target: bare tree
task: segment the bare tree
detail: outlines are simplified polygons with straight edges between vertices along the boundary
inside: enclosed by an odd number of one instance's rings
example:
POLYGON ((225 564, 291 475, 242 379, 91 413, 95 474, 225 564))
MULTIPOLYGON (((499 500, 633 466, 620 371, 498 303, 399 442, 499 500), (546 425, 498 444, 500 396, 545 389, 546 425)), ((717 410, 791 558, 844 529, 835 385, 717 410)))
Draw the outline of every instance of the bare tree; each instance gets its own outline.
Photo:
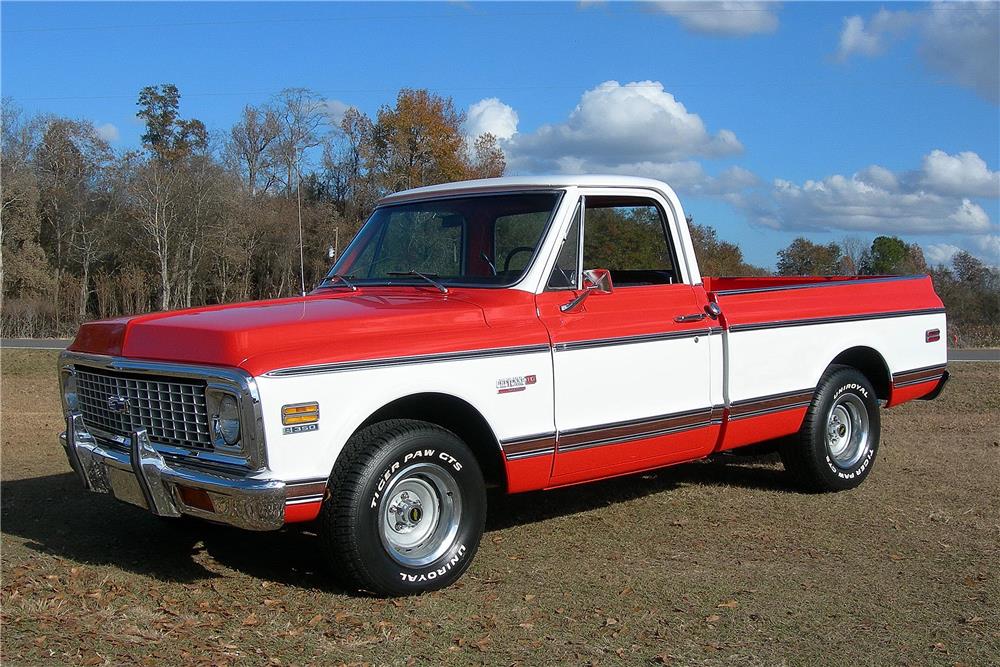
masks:
POLYGON ((274 183, 275 178, 272 168, 272 147, 282 134, 282 129, 277 115, 274 110, 268 107, 255 107, 247 104, 244 108, 241 119, 232 127, 225 151, 227 158, 233 162, 243 178, 247 190, 252 197, 261 192, 267 192, 274 183))
POLYGON ((859 237, 849 236, 841 240, 842 260, 843 271, 844 275, 857 275, 861 272, 867 250, 867 245, 859 237))
POLYGON ((39 119, 24 119, 21 111, 10 98, 3 98, 0 143, 0 229, 0 284, 3 288, 0 294, 0 305, 7 294, 33 297, 46 291, 50 280, 46 256, 40 241, 40 221, 38 213, 39 195, 37 179, 32 169, 31 157, 40 140, 43 127, 39 119))
POLYGON ((322 100, 313 92, 303 88, 291 88, 281 92, 278 97, 277 106, 282 132, 276 147, 276 151, 286 168, 286 194, 290 195, 293 184, 295 188, 298 230, 300 292, 305 295, 305 267, 301 191, 301 173, 306 151, 321 144, 327 118, 322 100))
MULTIPOLYGON (((57 318, 61 313, 63 276, 72 261, 78 258, 78 238, 81 232, 96 225, 95 218, 99 217, 100 197, 100 182, 111 157, 110 146, 99 136, 92 123, 55 117, 49 121, 35 155, 35 163, 40 185, 40 208, 44 231, 50 239, 55 262, 56 302, 57 318)), ((85 269, 81 276, 78 300, 80 314, 86 314, 86 298, 89 293, 89 272, 92 256, 88 253, 84 255, 85 269)))
POLYGON ((282 91, 275 100, 274 106, 280 130, 277 140, 271 144, 273 159, 282 165, 285 173, 285 192, 289 199, 297 185, 297 180, 301 175, 303 163, 307 151, 320 145, 326 130, 327 117, 322 100, 316 93, 304 88, 290 88, 282 91))
POLYGON ((128 163, 124 168, 129 177, 126 185, 129 198, 140 230, 150 242, 152 251, 156 259, 161 288, 160 307, 164 311, 170 307, 174 277, 171 261, 175 250, 180 244, 180 222, 176 211, 180 176, 178 171, 156 159, 143 161, 136 153, 125 157, 128 163))

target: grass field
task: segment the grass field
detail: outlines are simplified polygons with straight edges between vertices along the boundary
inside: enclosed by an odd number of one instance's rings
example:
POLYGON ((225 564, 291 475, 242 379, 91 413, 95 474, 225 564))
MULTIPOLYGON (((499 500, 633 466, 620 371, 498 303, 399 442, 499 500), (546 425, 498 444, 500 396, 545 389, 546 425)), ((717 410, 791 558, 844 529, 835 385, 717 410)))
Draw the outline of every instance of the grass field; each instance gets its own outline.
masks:
POLYGON ((901 406, 885 413, 882 449, 872 475, 859 490, 833 495, 803 495, 787 487, 780 465, 769 459, 698 463, 560 491, 494 499, 482 548, 467 575, 450 590, 392 601, 347 594, 330 583, 309 528, 260 535, 187 521, 158 520, 138 509, 82 491, 55 439, 60 427, 54 352, 4 350, 2 359, 2 664, 209 664, 213 665, 452 664, 986 665, 1000 660, 1000 368, 995 364, 953 364, 953 380, 939 401, 901 406))

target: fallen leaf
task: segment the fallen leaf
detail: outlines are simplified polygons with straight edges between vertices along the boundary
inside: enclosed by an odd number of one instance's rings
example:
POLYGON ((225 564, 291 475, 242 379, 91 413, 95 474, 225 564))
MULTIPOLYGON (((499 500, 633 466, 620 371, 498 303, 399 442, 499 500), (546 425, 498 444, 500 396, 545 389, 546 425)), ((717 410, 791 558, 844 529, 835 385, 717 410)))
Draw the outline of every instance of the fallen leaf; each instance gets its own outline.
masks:
POLYGON ((734 600, 729 600, 724 602, 717 605, 717 608, 723 608, 734 609, 739 606, 738 602, 734 600))
POLYGON ((704 620, 708 623, 713 623, 718 622, 721 618, 722 617, 716 614, 712 614, 714 615, 707 616, 704 620))

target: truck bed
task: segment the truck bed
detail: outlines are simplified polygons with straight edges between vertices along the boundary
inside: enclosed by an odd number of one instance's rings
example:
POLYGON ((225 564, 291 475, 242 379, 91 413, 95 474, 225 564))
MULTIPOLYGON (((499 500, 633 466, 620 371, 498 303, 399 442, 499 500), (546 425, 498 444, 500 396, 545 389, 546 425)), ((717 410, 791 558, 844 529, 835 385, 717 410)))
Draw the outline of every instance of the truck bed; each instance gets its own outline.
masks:
MULTIPOLYGON (((832 277, 702 278, 710 300, 719 303, 726 402, 736 407, 756 396, 774 396, 793 404, 801 395, 810 395, 829 364, 846 363, 868 369, 879 398, 889 406, 933 393, 941 380, 946 362, 945 310, 928 276, 832 277)), ((775 437, 797 429, 808 401, 802 400, 799 414, 778 412, 771 430, 759 420, 752 429, 728 428, 725 449, 759 439, 762 428, 775 437)))

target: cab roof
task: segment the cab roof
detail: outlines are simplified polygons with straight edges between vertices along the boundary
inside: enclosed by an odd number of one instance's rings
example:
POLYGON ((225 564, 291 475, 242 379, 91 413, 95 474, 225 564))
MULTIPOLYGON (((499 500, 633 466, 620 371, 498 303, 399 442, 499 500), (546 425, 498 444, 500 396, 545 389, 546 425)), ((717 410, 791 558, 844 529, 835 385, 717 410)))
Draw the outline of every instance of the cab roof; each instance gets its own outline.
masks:
POLYGON ((411 189, 388 195, 380 200, 379 204, 396 203, 409 200, 425 199, 437 196, 452 196, 462 194, 472 194, 502 191, 544 189, 562 189, 573 187, 642 188, 659 191, 669 198, 677 197, 670 186, 659 180, 638 177, 615 175, 543 175, 539 176, 519 176, 460 181, 411 189))

